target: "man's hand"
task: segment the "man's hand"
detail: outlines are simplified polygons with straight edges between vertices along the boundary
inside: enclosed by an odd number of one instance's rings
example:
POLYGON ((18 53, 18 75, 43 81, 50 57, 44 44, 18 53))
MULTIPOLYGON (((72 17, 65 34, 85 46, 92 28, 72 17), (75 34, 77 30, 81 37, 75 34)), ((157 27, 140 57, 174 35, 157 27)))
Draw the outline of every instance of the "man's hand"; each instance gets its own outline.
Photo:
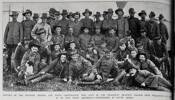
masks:
POLYGON ((140 85, 143 86, 145 87, 146 86, 144 82, 140 85))
POLYGON ((103 78, 98 74, 96 75, 97 79, 101 80, 103 78))

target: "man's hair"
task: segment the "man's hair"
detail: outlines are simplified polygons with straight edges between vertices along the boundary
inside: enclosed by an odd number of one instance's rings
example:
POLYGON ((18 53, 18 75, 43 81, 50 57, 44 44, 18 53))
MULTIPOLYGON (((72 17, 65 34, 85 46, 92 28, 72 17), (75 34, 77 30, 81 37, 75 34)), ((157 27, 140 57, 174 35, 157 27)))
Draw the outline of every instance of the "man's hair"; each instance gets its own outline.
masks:
POLYGON ((32 61, 28 61, 27 64, 30 66, 34 66, 34 63, 32 61))

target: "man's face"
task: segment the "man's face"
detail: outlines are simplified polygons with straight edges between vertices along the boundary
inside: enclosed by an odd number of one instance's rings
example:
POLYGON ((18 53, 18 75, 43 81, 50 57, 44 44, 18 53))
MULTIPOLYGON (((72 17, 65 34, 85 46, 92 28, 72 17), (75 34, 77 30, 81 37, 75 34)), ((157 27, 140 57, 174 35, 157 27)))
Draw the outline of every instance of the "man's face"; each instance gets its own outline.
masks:
POLYGON ((145 56, 144 55, 140 55, 139 58, 140 61, 143 62, 146 60, 145 56))
POLYGON ((122 51, 126 49, 126 45, 125 44, 121 44, 123 45, 119 46, 122 51))
POLYGON ((42 18, 42 22, 45 23, 47 22, 47 19, 46 18, 42 18))
POLYGON ((55 45, 54 48, 55 52, 56 51, 60 50, 60 46, 59 45, 55 45))
POLYGON ((85 17, 89 17, 89 13, 85 13, 85 17))
POLYGON ((26 19, 30 19, 31 17, 31 15, 32 14, 28 13, 25 15, 26 19))
POLYGON ((11 17, 14 19, 15 21, 18 17, 18 15, 15 15, 11 17))
POLYGON ((100 28, 96 28, 95 30, 96 34, 100 34, 100 28))
POLYGON ((24 46, 27 50, 29 47, 29 45, 30 41, 24 41, 24 46))
POLYGON ((129 72, 131 75, 135 75, 137 71, 137 70, 133 68, 129 70, 129 72))
POLYGON ((130 16, 134 17, 135 13, 130 13, 129 12, 130 16))
POLYGON ((60 62, 65 62, 66 60, 66 55, 61 55, 60 60, 62 61, 60 62))
POLYGON ((80 16, 79 15, 75 15, 74 17, 75 19, 79 19, 80 16))
POLYGON ((56 33, 59 35, 60 35, 61 29, 61 27, 57 27, 56 29, 56 33))
POLYGON ((146 15, 145 14, 141 14, 141 18, 144 19, 145 19, 146 15))
POLYGON ((118 11, 118 16, 123 16, 123 12, 122 11, 118 11))
POLYGON ((75 43, 71 43, 70 46, 71 49, 75 49, 76 46, 75 43))
POLYGON ((142 32, 141 35, 141 36, 145 37, 143 36, 146 36, 146 32, 142 32))
POLYGON ((38 52, 38 47, 34 46, 31 48, 32 52, 38 52))
POLYGON ((109 18, 112 18, 113 13, 108 13, 109 18))
POLYGON ((137 52, 135 51, 131 51, 131 56, 134 58, 136 58, 137 52))
POLYGON ((74 54, 73 56, 72 54, 72 60, 74 61, 78 61, 78 60, 79 55, 78 54, 74 54))
POLYGON ((73 34, 73 28, 69 28, 68 30, 69 34, 73 34))
POLYGON ((106 54, 106 58, 109 58, 107 59, 111 58, 112 54, 111 52, 107 52, 106 54))
POLYGON ((115 31, 116 30, 113 29, 109 30, 109 34, 113 35, 111 36, 115 35, 115 31))
POLYGON ((84 33, 89 33, 89 29, 87 28, 85 28, 84 31, 84 33))

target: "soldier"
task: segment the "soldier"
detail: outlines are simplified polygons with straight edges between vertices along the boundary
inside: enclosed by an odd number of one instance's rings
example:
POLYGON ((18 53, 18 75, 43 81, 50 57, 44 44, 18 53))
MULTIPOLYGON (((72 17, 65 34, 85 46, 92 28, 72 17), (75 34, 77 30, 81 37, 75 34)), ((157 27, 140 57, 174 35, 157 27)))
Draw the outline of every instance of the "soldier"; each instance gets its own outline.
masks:
POLYGON ((34 69, 33 72, 34 74, 38 73, 38 71, 40 60, 40 56, 39 52, 40 44, 36 41, 32 41, 29 45, 29 50, 25 52, 25 53, 22 59, 21 64, 20 72, 18 74, 21 78, 22 73, 26 71, 26 66, 25 66, 28 61, 30 61, 34 64, 33 69, 34 69))
POLYGON ((68 27, 68 32, 66 36, 65 37, 65 45, 66 45, 71 42, 74 41, 75 42, 77 46, 79 46, 79 42, 77 37, 73 36, 74 31, 72 27, 68 27))
POLYGON ((24 40, 26 40, 30 41, 31 39, 31 32, 35 24, 35 22, 31 20, 32 12, 32 10, 31 12, 28 8, 23 14, 24 17, 25 15, 26 20, 24 20, 21 22, 23 27, 23 31, 24 35, 23 33, 24 38, 23 36, 24 40))
POLYGON ((79 38, 80 48, 85 51, 87 49, 88 43, 90 43, 92 36, 89 34, 90 30, 88 27, 82 27, 83 33, 79 35, 79 38))
POLYGON ((155 19, 155 14, 152 10, 149 15, 150 20, 145 24, 146 28, 147 35, 150 40, 153 40, 156 36, 160 35, 160 31, 159 26, 155 19))
POLYGON ((105 38, 104 39, 107 44, 107 49, 111 51, 112 52, 113 52, 117 51, 118 47, 119 39, 116 35, 116 32, 114 28, 110 28, 109 30, 108 28, 108 33, 107 33, 105 38), (110 35, 107 35, 108 34, 110 35))
POLYGON ((62 28, 61 34, 66 35, 67 35, 67 29, 69 24, 69 20, 67 18, 68 13, 67 10, 63 9, 61 15, 62 15, 62 19, 59 21, 55 22, 55 25, 61 25, 61 29, 62 28))
POLYGON ((117 76, 119 76, 123 73, 120 73, 120 70, 118 66, 117 61, 113 56, 111 52, 108 50, 106 50, 105 53, 105 55, 100 58, 96 64, 94 64, 95 70, 96 68, 96 73, 95 73, 97 77, 100 77, 98 78, 102 77, 102 81, 101 79, 102 82, 106 82, 108 78, 118 78, 114 81, 119 81, 120 78, 117 76))
POLYGON ((159 21, 160 23, 159 24, 160 34, 162 38, 162 42, 165 44, 167 44, 167 41, 169 37, 168 31, 166 25, 164 24, 164 20, 165 20, 163 15, 161 13, 159 16, 159 21))
POLYGON ((46 31, 45 36, 46 40, 44 41, 50 41, 52 37, 52 34, 50 25, 47 24, 47 13, 43 13, 41 18, 42 20, 42 22, 41 23, 37 23, 34 27, 31 32, 31 36, 34 38, 32 39, 39 40, 40 36, 37 34, 39 30, 40 32, 42 29, 42 32, 44 28, 45 33, 46 31))
POLYGON ((94 24, 94 28, 98 27, 101 28, 102 26, 102 21, 100 19, 101 15, 100 12, 96 12, 95 16, 94 14, 95 19, 94 24))
POLYGON ((80 20, 80 14, 81 13, 77 12, 73 14, 74 21, 71 23, 69 23, 69 27, 72 27, 74 31, 73 34, 73 36, 78 37, 80 33, 81 28, 83 25, 81 21, 80 20))
POLYGON ((129 73, 131 77, 133 77, 134 82, 135 80, 135 85, 141 87, 139 86, 144 87, 146 87, 154 89, 166 91, 170 91, 170 90, 172 86, 172 84, 166 80, 166 79, 159 76, 155 75, 152 73, 146 70, 139 70, 133 67, 132 67, 130 68, 129 68, 127 72, 129 73))
POLYGON ((102 27, 104 30, 105 31, 107 32, 108 29, 113 28, 116 30, 117 28, 117 26, 113 18, 112 19, 113 11, 110 7, 107 12, 107 16, 106 19, 103 20, 102 27))
POLYGON ((140 23, 138 18, 134 17, 134 16, 136 12, 135 13, 134 8, 130 8, 129 11, 130 16, 129 16, 128 20, 129 24, 129 29, 131 32, 132 39, 133 37, 135 41, 136 40, 138 40, 136 39, 141 36, 139 34, 140 28, 140 23))
POLYGON ((138 20, 140 21, 140 29, 146 29, 145 25, 147 21, 146 20, 146 15, 147 15, 145 11, 146 10, 140 10, 142 11, 138 13, 138 16, 142 19, 138 20))
POLYGON ((74 12, 69 12, 69 15, 68 13, 67 17, 69 21, 69 25, 70 24, 74 22, 73 13, 74 12))
POLYGON ((123 9, 119 8, 116 10, 115 9, 115 13, 118 15, 118 19, 116 19, 116 23, 118 27, 117 28, 117 32, 119 39, 124 38, 126 35, 127 31, 129 31, 129 27, 127 18, 123 17, 124 13, 123 9))
POLYGON ((7 53, 8 56, 7 61, 8 65, 9 63, 8 70, 8 71, 12 71, 13 69, 11 65, 11 60, 12 54, 16 48, 17 44, 23 41, 23 30, 22 25, 21 23, 17 21, 18 16, 18 12, 14 11, 13 10, 11 15, 8 16, 12 17, 12 21, 7 24, 4 35, 4 43, 6 47, 8 52, 7 53))
POLYGON ((38 13, 34 13, 33 16, 33 20, 35 24, 37 24, 39 19, 39 17, 38 13))
POLYGON ((148 59, 146 53, 142 52, 138 54, 138 58, 140 63, 141 63, 140 68, 140 70, 146 70, 156 75, 160 75, 158 76, 163 77, 161 72, 157 67, 152 61, 148 59))
POLYGON ((151 47, 150 52, 151 57, 150 59, 154 62, 157 67, 165 73, 165 75, 170 76, 171 74, 170 75, 171 70, 168 58, 169 57, 167 49, 165 44, 163 43, 162 38, 161 36, 157 36, 156 38, 155 36, 153 43, 152 42, 150 49, 151 47), (165 66, 165 69, 162 67, 165 66))
POLYGON ((104 40, 104 36, 101 32, 101 28, 98 26, 96 26, 95 29, 95 33, 92 37, 91 44, 92 42, 94 46, 98 48, 99 48, 101 44, 104 40))
POLYGON ((49 24, 51 28, 52 33, 53 31, 53 27, 55 23, 55 12, 56 12, 55 8, 50 8, 49 11, 49 16, 47 18, 47 24, 49 24))
POLYGON ((92 68, 92 64, 87 60, 78 54, 74 54, 71 56, 71 60, 69 64, 69 83, 72 83, 73 80, 75 80, 75 82, 80 81, 93 81, 95 78, 94 69, 92 68))
POLYGON ((94 28, 93 24, 93 20, 89 18, 92 14, 92 13, 89 9, 85 9, 85 10, 82 14, 86 17, 82 19, 81 20, 81 21, 83 25, 82 27, 86 27, 89 28, 89 33, 92 34, 93 30, 93 26, 94 28))
POLYGON ((51 40, 52 40, 53 44, 58 44, 62 47, 60 48, 64 47, 65 36, 62 34, 61 33, 62 28, 61 27, 60 25, 56 25, 55 27, 54 25, 54 33, 51 40))

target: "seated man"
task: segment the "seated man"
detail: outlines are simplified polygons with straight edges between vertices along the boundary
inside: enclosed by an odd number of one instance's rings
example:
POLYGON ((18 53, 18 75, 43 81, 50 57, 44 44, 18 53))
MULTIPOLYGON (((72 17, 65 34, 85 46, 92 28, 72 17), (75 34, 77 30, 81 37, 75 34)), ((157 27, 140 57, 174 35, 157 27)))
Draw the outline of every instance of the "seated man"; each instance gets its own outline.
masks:
POLYGON ((118 65, 117 60, 113 57, 111 52, 108 50, 106 50, 105 53, 105 55, 98 60, 98 61, 94 66, 96 70, 97 79, 98 77, 99 79, 101 75, 102 79, 102 82, 106 82, 108 78, 114 78, 119 77, 115 80, 118 81, 120 80, 118 79, 122 78, 118 76, 122 76, 123 73, 121 71, 118 67, 118 65))
POLYGON ((134 85, 145 87, 147 87, 159 90, 170 91, 171 87, 172 87, 171 83, 166 80, 166 79, 159 76, 155 75, 152 73, 146 70, 139 70, 133 67, 132 67, 128 69, 127 72, 128 73, 129 73, 131 77, 133 77, 134 80, 136 84, 134 85))
POLYGON ((34 64, 33 68, 33 72, 34 74, 38 73, 38 69, 40 61, 40 54, 38 52, 40 46, 38 42, 36 41, 32 41, 29 45, 29 50, 25 52, 25 53, 22 59, 20 68, 20 72, 17 74, 21 77, 23 77, 23 73, 27 72, 26 71, 26 67, 27 69, 26 64, 26 63, 30 61, 31 62, 34 64))
POLYGON ((73 80, 75 80, 75 82, 86 81, 93 81, 95 78, 94 70, 91 63, 89 63, 91 62, 87 60, 78 54, 72 54, 71 56, 71 60, 69 64, 69 83, 72 83, 73 80))
POLYGON ((140 69, 142 70, 146 70, 156 75, 160 75, 158 76, 163 77, 161 72, 157 67, 151 60, 147 59, 146 53, 142 52, 144 53, 139 53, 138 56, 140 64, 140 69))

